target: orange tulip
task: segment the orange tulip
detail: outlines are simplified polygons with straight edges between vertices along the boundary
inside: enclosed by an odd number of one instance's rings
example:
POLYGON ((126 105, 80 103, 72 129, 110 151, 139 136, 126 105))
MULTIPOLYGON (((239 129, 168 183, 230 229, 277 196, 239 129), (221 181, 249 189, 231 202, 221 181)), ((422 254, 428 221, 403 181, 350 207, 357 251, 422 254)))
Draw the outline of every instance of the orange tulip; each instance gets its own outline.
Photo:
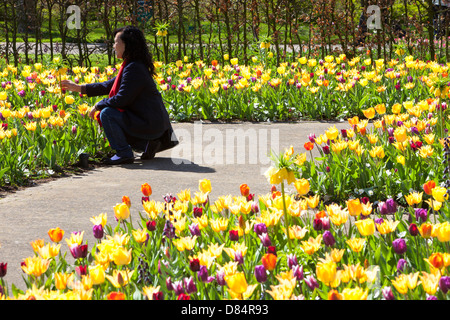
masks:
POLYGON ((240 191, 242 196, 247 197, 248 197, 249 193, 250 193, 250 189, 247 184, 241 184, 240 187, 240 191))
POLYGON ((424 223, 419 227, 419 231, 422 237, 425 238, 430 238, 433 227, 430 223, 424 223))
POLYGON ((427 195, 431 195, 432 193, 433 188, 437 187, 436 186, 436 183, 432 180, 431 180, 427 182, 423 185, 423 189, 424 191, 427 195))
POLYGON ((127 205, 128 208, 132 207, 131 206, 131 202, 129 197, 127 196, 123 196, 122 198, 122 202, 127 205))
POLYGON ((444 258, 442 254, 438 252, 439 253, 434 253, 429 257, 428 261, 431 265, 437 269, 440 269, 444 267, 444 258))
POLYGON ((309 141, 304 144, 304 148, 308 151, 312 150, 314 148, 314 144, 311 142, 309 141))
POLYGON ((328 294, 328 300, 343 300, 343 298, 342 294, 341 294, 336 290, 330 290, 328 294))
POLYGON ((107 295, 107 299, 110 300, 125 300, 125 294, 121 292, 111 292, 107 295))
POLYGON ((57 228, 53 228, 48 231, 48 234, 50 238, 53 242, 57 243, 61 241, 64 235, 64 231, 58 227, 57 228))
POLYGON ((268 253, 264 255, 261 260, 263 265, 267 271, 273 271, 275 268, 277 260, 277 256, 271 253, 268 253))
POLYGON ((145 183, 141 185, 141 191, 143 194, 143 195, 147 197, 151 195, 152 193, 152 189, 150 185, 147 183, 145 183))

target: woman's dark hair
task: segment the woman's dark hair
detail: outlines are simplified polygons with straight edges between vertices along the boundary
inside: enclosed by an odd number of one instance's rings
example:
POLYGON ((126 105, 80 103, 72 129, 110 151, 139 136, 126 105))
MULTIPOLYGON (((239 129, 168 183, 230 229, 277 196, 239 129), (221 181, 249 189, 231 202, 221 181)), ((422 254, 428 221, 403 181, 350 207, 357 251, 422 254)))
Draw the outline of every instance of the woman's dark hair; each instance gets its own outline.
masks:
POLYGON ((125 45, 125 50, 123 54, 123 59, 128 61, 128 62, 140 60, 147 66, 150 72, 151 76, 155 76, 155 68, 153 62, 152 56, 147 46, 146 40, 142 31, 138 28, 134 26, 127 26, 119 28, 114 31, 114 38, 118 33, 122 33, 119 36, 125 45))

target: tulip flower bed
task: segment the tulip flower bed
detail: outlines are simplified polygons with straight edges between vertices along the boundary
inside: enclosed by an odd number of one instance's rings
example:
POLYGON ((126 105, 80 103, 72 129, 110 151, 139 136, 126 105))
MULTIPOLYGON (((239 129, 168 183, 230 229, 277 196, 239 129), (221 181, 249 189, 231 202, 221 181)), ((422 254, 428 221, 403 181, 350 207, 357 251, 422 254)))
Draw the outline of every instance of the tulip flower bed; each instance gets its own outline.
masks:
MULTIPOLYGON (((366 56, 349 59, 344 55, 328 56, 323 60, 303 57, 294 62, 286 62, 276 65, 270 51, 264 51, 248 65, 241 65, 236 58, 225 57, 226 64, 221 65, 215 60, 208 63, 201 61, 190 62, 186 59, 166 64, 156 61, 158 75, 155 79, 161 91, 171 118, 177 121, 191 121, 196 119, 270 121, 308 119, 328 119, 362 117, 364 111, 379 105, 389 109, 399 104, 406 108, 432 96, 447 100, 449 93, 448 65, 416 60, 410 56, 405 56, 401 50, 397 50, 398 59, 389 61, 373 60, 366 56)), ((0 121, 2 126, 0 132, 0 185, 11 184, 21 184, 31 177, 48 175, 77 162, 80 153, 88 153, 97 160, 111 150, 98 126, 86 116, 88 110, 96 103, 97 99, 61 91, 59 84, 62 79, 70 79, 80 83, 89 83, 107 80, 114 76, 119 66, 95 67, 89 68, 77 66, 69 68, 56 58, 47 64, 21 65, 17 67, 9 65, 0 65, 0 121)), ((359 179, 364 186, 370 177, 359 179)), ((385 180, 384 175, 376 180, 385 180)), ((347 184, 338 179, 342 185, 347 184)), ((414 108, 411 112, 419 112, 414 108)), ((437 104, 435 110, 440 110, 437 104)))
POLYGON ((267 194, 255 196, 246 184, 239 186, 240 194, 219 196, 216 201, 209 200, 214 189, 208 179, 199 181, 199 191, 183 190, 174 196, 169 193, 161 199, 153 199, 151 186, 145 183, 141 186, 142 203, 131 204, 127 195, 107 213, 92 217, 93 233, 98 242, 88 247, 83 232, 67 233, 57 227, 48 231, 49 240, 40 239, 32 243, 36 255, 24 259, 22 264, 27 290, 23 292, 12 285, 11 292, 2 277, 7 273, 7 263, 1 263, 1 290, 3 299, 109 299, 189 300, 250 299, 260 300, 299 299, 387 299, 448 299, 450 256, 449 252, 450 230, 446 190, 431 182, 423 186, 424 197, 407 208, 401 208, 391 199, 387 201, 388 212, 381 212, 365 199, 350 199, 343 205, 333 203, 326 206, 319 196, 311 193, 308 180, 295 177, 295 173, 284 167, 276 169, 290 155, 287 151, 266 174, 270 183, 275 183, 267 194), (442 208, 433 215, 421 207, 421 202, 428 201, 442 201, 442 208), (133 206, 138 207, 138 215, 132 216, 129 209, 133 206), (292 195, 285 192, 286 185, 294 185, 292 195))
POLYGON ((393 197, 403 205, 409 204, 407 197, 409 193, 419 191, 423 184, 429 180, 444 181, 444 172, 448 171, 448 162, 445 156, 448 147, 445 142, 448 132, 448 104, 443 100, 432 98, 415 102, 411 101, 395 104, 388 109, 382 104, 362 110, 365 116, 363 120, 356 116, 348 119, 349 128, 338 131, 334 125, 323 133, 309 134, 309 140, 303 146, 304 153, 299 155, 295 163, 301 166, 301 176, 310 179, 313 191, 336 201, 344 201, 351 197, 367 197, 371 199, 383 200, 393 197), (320 156, 306 160, 306 154, 315 148, 319 150, 320 156))

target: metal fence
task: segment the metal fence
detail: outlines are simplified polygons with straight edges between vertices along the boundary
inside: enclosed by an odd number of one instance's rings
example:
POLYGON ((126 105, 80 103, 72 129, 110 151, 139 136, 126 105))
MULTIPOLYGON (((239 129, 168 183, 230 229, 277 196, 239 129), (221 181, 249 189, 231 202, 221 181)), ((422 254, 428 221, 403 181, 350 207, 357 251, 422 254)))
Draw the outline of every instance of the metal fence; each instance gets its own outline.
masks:
POLYGON ((91 65, 90 57, 94 52, 107 54, 109 63, 115 63, 112 47, 112 35, 115 28, 129 24, 139 25, 148 37, 148 42, 155 59, 166 61, 181 59, 186 56, 196 59, 216 59, 220 61, 226 53, 231 57, 238 57, 244 63, 260 50, 261 42, 270 43, 278 63, 305 55, 322 57, 339 52, 352 56, 357 55, 362 50, 370 49, 375 58, 392 59, 399 47, 418 58, 443 62, 449 61, 450 13, 450 0, 138 0, 3 0, 0 9, 0 56, 9 63, 17 64, 20 59, 26 62, 43 60, 44 56, 59 54, 72 63, 91 65))

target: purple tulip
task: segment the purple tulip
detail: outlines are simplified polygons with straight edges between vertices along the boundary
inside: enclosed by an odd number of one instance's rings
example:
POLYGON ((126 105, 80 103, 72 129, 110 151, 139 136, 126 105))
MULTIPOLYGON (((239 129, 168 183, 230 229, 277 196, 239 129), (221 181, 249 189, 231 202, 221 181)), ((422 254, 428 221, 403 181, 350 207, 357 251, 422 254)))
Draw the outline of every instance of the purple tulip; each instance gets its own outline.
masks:
POLYGON ((176 296, 181 295, 179 294, 185 293, 185 290, 183 286, 183 282, 179 280, 174 282, 173 282, 172 286, 176 296))
POLYGON ((442 276, 439 281, 439 287, 441 291, 445 294, 450 290, 450 277, 448 276, 442 276))
POLYGON ((213 276, 209 276, 208 274, 208 270, 207 270, 206 266, 201 265, 200 268, 200 269, 197 274, 200 280, 204 283, 208 283, 212 282, 215 278, 213 276))
POLYGON ((194 207, 193 211, 193 215, 196 219, 197 218, 201 217, 203 212, 203 208, 199 207, 194 207))
POLYGON ((313 220, 313 226, 314 230, 318 231, 322 230, 322 220, 319 218, 313 220))
POLYGON ((170 291, 174 290, 173 284, 171 280, 171 277, 167 277, 165 283, 166 281, 166 286, 168 291, 170 291))
POLYGON ((254 231, 258 236, 264 233, 267 233, 267 226, 263 223, 258 223, 260 224, 255 224, 254 227, 254 231))
POLYGON ((259 207, 257 202, 253 202, 251 206, 251 211, 254 215, 255 214, 259 212, 259 207))
POLYGON ((70 246, 69 249, 74 259, 85 258, 86 259, 88 246, 86 245, 82 245, 74 244, 70 246))
POLYGON ((168 238, 171 239, 171 238, 175 237, 175 228, 172 223, 168 220, 167 220, 165 224, 164 230, 163 231, 163 235, 168 238))
POLYGON ((6 275, 7 271, 7 263, 0 263, 0 278, 2 278, 6 275))
POLYGON ((313 275, 309 275, 304 279, 305 281, 305 282, 311 291, 314 291, 315 288, 319 288, 319 285, 317 281, 314 277, 313 275))
POLYGON ((407 261, 403 259, 399 259, 398 263, 397 264, 397 269, 399 272, 403 272, 403 271, 405 267, 406 265, 407 267, 407 261))
POLYGON ((238 251, 235 252, 234 257, 234 261, 238 263, 238 265, 242 265, 244 263, 243 258, 242 252, 238 250, 238 251))
POLYGON ((201 232, 199 227, 198 224, 190 224, 192 225, 188 225, 190 226, 188 227, 190 231, 192 236, 199 236, 197 237, 201 236, 201 232))
POLYGON ((224 278, 225 278, 225 272, 221 270, 218 270, 216 273, 216 278, 215 278, 217 283, 222 286, 225 286, 226 284, 226 282, 224 278))
POLYGON ((426 209, 422 208, 414 208, 415 212, 416 220, 422 223, 426 221, 428 213, 426 209))
POLYGON ((382 289, 382 293, 385 300, 395 300, 395 298, 392 292, 392 288, 390 287, 385 287, 382 289))
POLYGON ((438 300, 436 296, 430 295, 425 299, 428 300, 438 300))
POLYGON ((288 256, 287 254, 287 258, 288 268, 291 269, 292 269, 294 265, 295 266, 298 265, 297 257, 293 254, 289 254, 288 256))
POLYGON ((271 241, 267 233, 262 233, 264 234, 259 235, 259 237, 264 247, 268 247, 272 245, 271 241))
POLYGON ((379 212, 381 215, 385 215, 389 213, 388 210, 388 208, 386 202, 379 202, 378 204, 378 208, 379 212))
POLYGON ((419 230, 416 224, 412 223, 412 225, 411 223, 408 229, 409 233, 413 236, 417 236, 419 232, 419 230))
POLYGON ((267 281, 267 275, 265 267, 262 265, 257 265, 256 267, 255 265, 255 269, 254 273, 255 277, 259 283, 263 283, 267 281))
POLYGON ((323 233, 323 240, 326 246, 330 247, 334 245, 336 241, 332 233, 328 230, 323 233))
POLYGON ((397 239, 392 242, 392 245, 395 252, 396 253, 400 255, 404 254, 407 250, 407 247, 406 242, 404 239, 400 238, 397 239))
POLYGON ((303 266, 298 265, 294 265, 296 266, 293 266, 292 271, 293 269, 293 273, 297 280, 299 281, 303 280, 303 266))
POLYGON ((190 278, 184 278, 184 284, 186 292, 186 294, 189 294, 197 292, 197 288, 194 281, 193 277, 188 277, 190 278))
POLYGON ((96 239, 102 239, 104 234, 103 226, 100 224, 98 225, 94 225, 93 228, 93 234, 96 239))
POLYGON ((322 229, 325 230, 329 230, 331 227, 330 223, 330 219, 327 217, 323 217, 325 218, 321 218, 322 222, 322 229))
POLYGON ((386 200, 385 205, 386 203, 387 210, 389 214, 393 214, 396 213, 397 209, 397 205, 395 201, 391 198, 390 198, 386 200))
POLYGON ((323 153, 326 154, 330 154, 330 149, 328 145, 326 145, 322 147, 323 153))

